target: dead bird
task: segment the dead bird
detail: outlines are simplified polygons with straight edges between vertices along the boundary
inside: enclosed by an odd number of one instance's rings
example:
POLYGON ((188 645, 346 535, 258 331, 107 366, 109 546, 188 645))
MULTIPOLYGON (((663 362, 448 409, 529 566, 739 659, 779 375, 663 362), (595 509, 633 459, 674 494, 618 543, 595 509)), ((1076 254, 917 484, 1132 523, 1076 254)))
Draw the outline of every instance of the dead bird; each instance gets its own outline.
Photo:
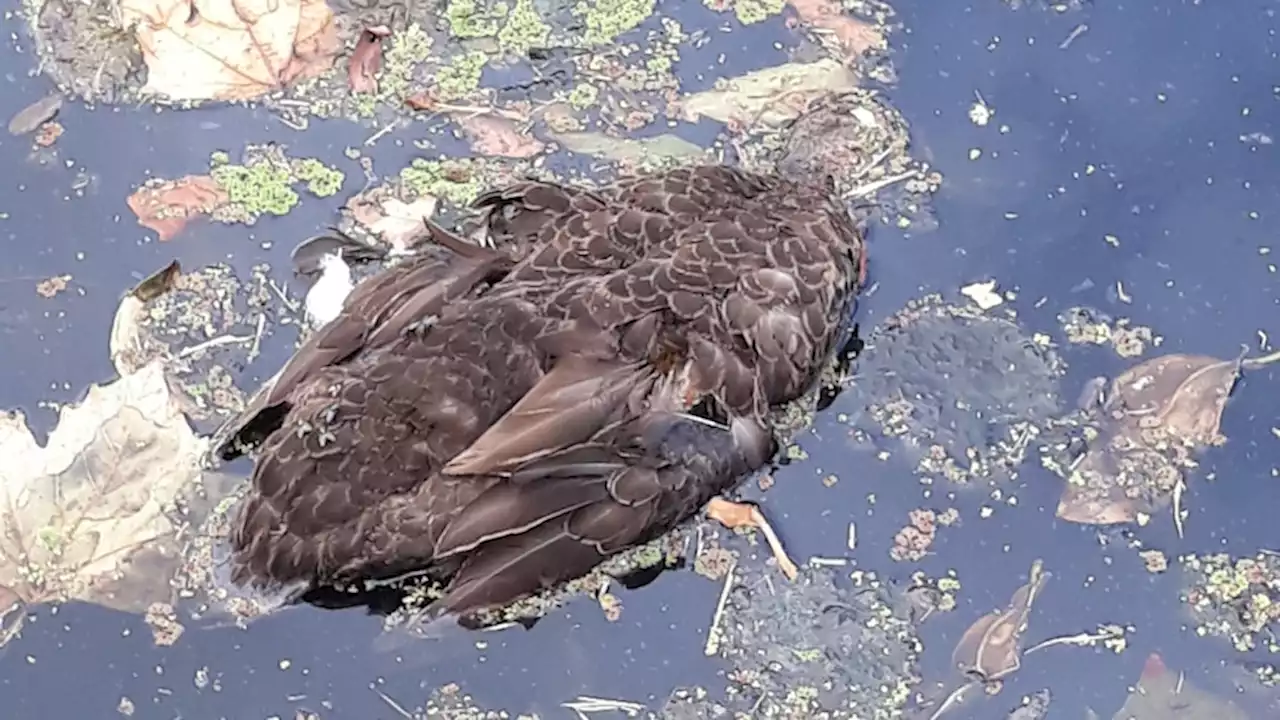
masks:
POLYGON ((481 248, 427 221, 430 248, 357 284, 335 318, 315 333, 214 445, 224 461, 257 450, 251 491, 233 526, 232 580, 264 590, 295 591, 426 573, 446 585, 429 612, 468 614, 583 575, 608 556, 660 536, 704 507, 724 523, 757 525, 773 536, 757 509, 719 499, 776 452, 766 415, 809 390, 850 325, 864 259, 863 238, 827 179, 789 178, 709 165, 629 178, 592 190, 532 180, 487 192, 475 201, 489 245, 481 248))

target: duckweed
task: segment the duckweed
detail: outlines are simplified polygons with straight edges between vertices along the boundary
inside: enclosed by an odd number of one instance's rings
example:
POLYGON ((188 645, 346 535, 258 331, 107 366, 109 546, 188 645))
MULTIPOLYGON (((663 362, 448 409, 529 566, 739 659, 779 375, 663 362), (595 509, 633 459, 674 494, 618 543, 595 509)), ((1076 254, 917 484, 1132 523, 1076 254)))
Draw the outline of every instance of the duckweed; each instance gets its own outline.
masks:
POLYGON ((608 44, 620 35, 637 27, 653 14, 656 0, 583 0, 574 7, 574 13, 584 19, 587 27, 583 41, 590 45, 608 44))
POLYGON ((467 170, 465 161, 435 161, 418 158, 400 172, 401 183, 411 194, 417 197, 431 195, 458 205, 466 205, 476 198, 482 189, 482 181, 467 170), (459 181, 451 178, 466 175, 467 180, 459 181), (463 173, 451 172, 463 169, 463 173))
POLYGON ((488 56, 484 52, 474 51, 457 56, 450 65, 440 68, 436 74, 438 96, 443 100, 454 100, 470 94, 478 88, 484 67, 488 60, 488 56))
POLYGON ((545 44, 552 30, 543 20, 535 8, 532 0, 518 0, 508 17, 507 21, 498 35, 499 42, 504 51, 511 53, 526 53, 530 48, 545 44))

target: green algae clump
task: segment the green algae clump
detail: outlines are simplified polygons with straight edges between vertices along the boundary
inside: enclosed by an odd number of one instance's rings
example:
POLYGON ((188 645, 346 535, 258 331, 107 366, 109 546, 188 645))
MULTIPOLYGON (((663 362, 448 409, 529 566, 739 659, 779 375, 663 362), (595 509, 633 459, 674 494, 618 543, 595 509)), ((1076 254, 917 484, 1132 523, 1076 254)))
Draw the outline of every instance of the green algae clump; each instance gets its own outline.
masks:
POLYGON ((568 96, 568 101, 573 108, 580 111, 584 110, 595 104, 599 94, 599 89, 594 85, 589 83, 585 83, 575 86, 568 96))
POLYGON ((477 197, 483 188, 483 184, 469 161, 462 160, 448 161, 435 161, 417 158, 407 167, 402 169, 399 173, 402 187, 415 197, 420 197, 429 195, 459 205, 467 205, 477 197), (462 181, 457 178, 468 178, 462 181))
POLYGON ((455 57, 450 65, 440 68, 436 73, 437 95, 442 100, 455 100, 466 96, 475 91, 479 86, 484 66, 488 61, 488 55, 480 51, 474 51, 455 57))
MULTIPOLYGON (((737 19, 744 25, 749 25, 764 21, 770 17, 781 13, 785 4, 785 0, 735 0, 732 6, 737 19)), ((704 4, 713 9, 720 10, 722 3, 715 0, 704 0, 704 4)))
POLYGON ((584 40, 588 45, 598 45, 610 43, 620 35, 636 28, 653 14, 656 0, 583 0, 574 7, 574 13, 584 19, 587 25, 584 40))
POLYGON ((317 197, 329 197, 334 195, 341 189, 345 175, 335 168, 329 167, 313 157, 294 161, 294 173, 297 179, 307 183, 308 190, 317 197))
POLYGON ((534 8, 533 0, 518 0, 510 13, 506 23, 498 34, 498 41, 504 52, 513 53, 525 53, 531 48, 545 44, 550 36, 551 29, 534 8))
POLYGON ((462 39, 485 37, 491 37, 498 33, 501 20, 507 13, 506 4, 498 4, 491 10, 486 11, 479 8, 477 0, 450 0, 445 13, 449 26, 450 32, 454 37, 462 39))
POLYGON ((299 196, 290 186, 294 180, 288 168, 278 166, 270 162, 258 162, 244 165, 225 164, 216 166, 211 169, 210 175, 217 184, 226 191, 231 204, 242 210, 251 220, 263 214, 286 215, 299 201, 299 196))

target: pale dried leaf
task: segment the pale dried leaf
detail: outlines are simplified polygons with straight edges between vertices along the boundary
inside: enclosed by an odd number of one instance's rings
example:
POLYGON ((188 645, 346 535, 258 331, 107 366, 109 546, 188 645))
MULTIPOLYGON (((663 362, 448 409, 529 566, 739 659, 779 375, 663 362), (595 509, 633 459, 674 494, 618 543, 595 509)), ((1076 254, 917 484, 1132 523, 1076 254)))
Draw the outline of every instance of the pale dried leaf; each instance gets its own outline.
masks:
POLYGON ((1199 447, 1219 442, 1221 419, 1230 393, 1238 376, 1239 362, 1206 356, 1173 354, 1155 358, 1137 365, 1115 379, 1103 410, 1113 418, 1133 427, 1140 425, 1161 427, 1174 437, 1199 447))
POLYGON ((427 195, 420 198, 411 203, 406 203, 396 198, 385 198, 381 204, 381 215, 367 225, 370 231, 377 235, 391 247, 400 250, 406 250, 412 245, 415 238, 421 236, 425 227, 424 221, 433 215, 438 203, 435 197, 427 195))
POLYGON ((833 91, 850 89, 858 83, 854 72, 835 60, 823 59, 812 63, 788 63, 717 82, 716 87, 687 96, 680 103, 685 117, 693 122, 704 115, 725 123, 734 122, 752 126, 757 122, 767 125, 777 125, 793 119, 799 115, 809 100, 833 91))
POLYGON ((643 138, 619 138, 595 132, 570 132, 554 134, 554 139, 571 152, 590 155, 620 162, 639 162, 644 160, 661 159, 693 160, 704 156, 705 151, 693 143, 674 135, 665 135, 643 138))
POLYGON ((527 158, 539 154, 546 145, 535 137, 520 130, 512 120, 488 114, 458 113, 455 118, 466 134, 473 150, 482 155, 498 157, 527 158))
POLYGON ((328 70, 340 46, 332 12, 324 0, 120 0, 119 13, 125 27, 133 28, 149 72, 144 92, 165 96, 172 100, 248 100, 328 70))
POLYGON ((127 204, 137 217, 139 224, 156 232, 160 241, 168 241, 178 234, 195 215, 207 214, 230 201, 227 193, 209 176, 189 175, 177 180, 149 182, 127 198, 127 204))
POLYGON ((0 511, 5 532, 0 538, 0 582, 28 603, 74 599, 141 614, 154 602, 167 602, 172 592, 170 582, 180 563, 179 517, 172 507, 194 489, 201 477, 199 460, 206 442, 196 436, 172 399, 161 362, 155 361, 112 383, 91 387, 83 404, 62 408, 57 426, 43 448, 34 439, 21 412, 0 412, 0 452, 7 461, 0 468, 0 511))

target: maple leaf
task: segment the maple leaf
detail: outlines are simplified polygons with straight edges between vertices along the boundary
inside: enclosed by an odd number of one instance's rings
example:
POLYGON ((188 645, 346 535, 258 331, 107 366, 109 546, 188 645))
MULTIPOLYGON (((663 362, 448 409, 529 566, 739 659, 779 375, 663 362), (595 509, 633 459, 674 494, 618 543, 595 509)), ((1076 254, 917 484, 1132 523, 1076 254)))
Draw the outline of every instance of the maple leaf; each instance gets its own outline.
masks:
POLYGON ((333 13, 323 0, 121 0, 119 11, 124 25, 133 29, 149 71, 144 92, 166 96, 172 100, 238 100, 251 99, 328 70, 340 48, 333 13))
POLYGON ((174 508, 184 505, 201 481, 200 459, 207 443, 193 432, 171 395, 161 361, 154 361, 107 385, 92 386, 82 404, 62 408, 58 424, 43 447, 36 442, 21 412, 0 411, 0 453, 6 459, 0 469, 0 583, 27 604, 76 599, 124 611, 144 613, 153 602, 168 602, 173 592, 170 582, 182 561, 179 528, 187 520, 174 508))

